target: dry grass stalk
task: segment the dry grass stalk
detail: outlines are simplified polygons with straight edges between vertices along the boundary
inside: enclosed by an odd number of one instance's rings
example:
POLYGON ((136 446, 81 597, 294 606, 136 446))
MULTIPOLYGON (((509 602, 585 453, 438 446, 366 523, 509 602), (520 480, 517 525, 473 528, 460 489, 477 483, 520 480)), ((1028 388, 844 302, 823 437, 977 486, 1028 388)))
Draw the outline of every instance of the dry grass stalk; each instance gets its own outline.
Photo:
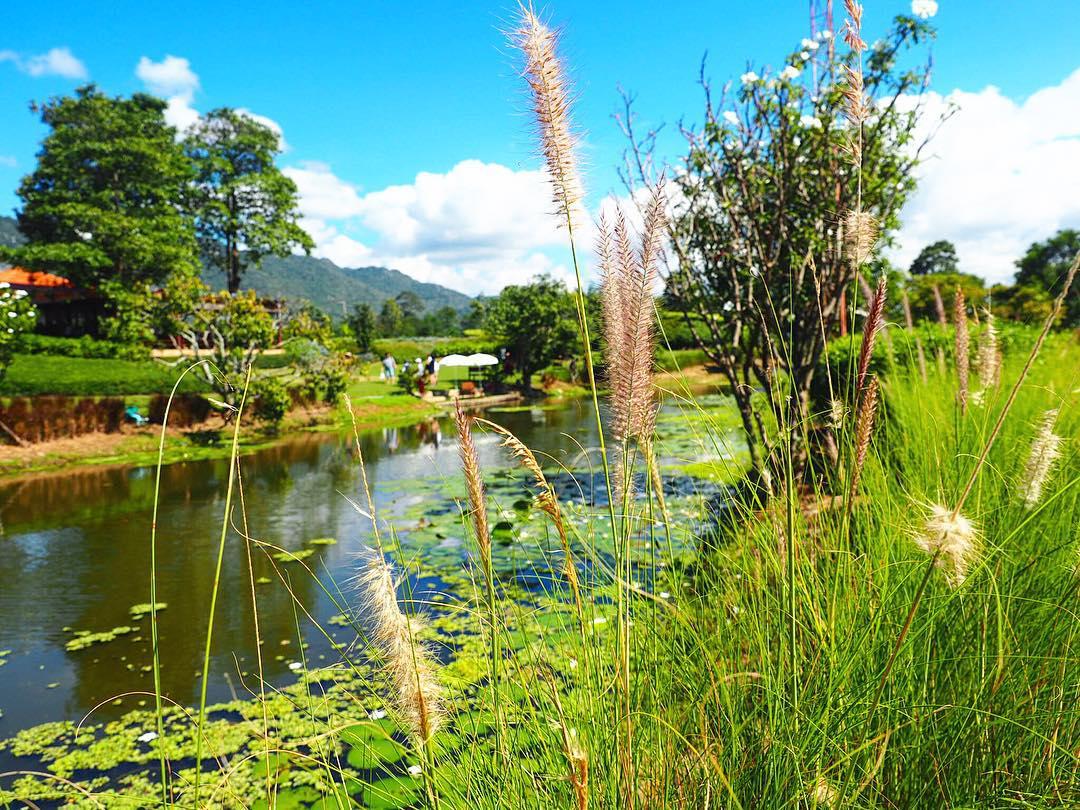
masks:
POLYGON ((459 436, 459 448, 466 485, 472 520, 477 543, 485 570, 491 572, 491 538, 486 509, 483 483, 477 454, 471 431, 472 418, 463 411, 459 404, 455 411, 455 420, 459 436))
MULTIPOLYGON (((915 342, 917 353, 917 360, 921 378, 924 383, 928 381, 925 355, 921 339, 916 334, 915 342)), ((902 302, 904 313, 906 326, 909 331, 914 331, 914 323, 910 303, 906 291, 902 291, 902 302)))
POLYGON ((860 211, 851 211, 846 216, 844 222, 844 250, 849 262, 854 269, 863 265, 871 256, 877 241, 878 232, 876 221, 871 214, 860 211))
POLYGON ((835 431, 840 431, 843 427, 847 412, 847 408, 842 400, 835 398, 830 401, 829 425, 835 431))
POLYGON ((1043 490, 1055 463, 1060 456, 1062 438, 1054 432, 1058 409, 1047 410, 1040 422, 1039 428, 1033 441, 1028 459, 1025 466, 1019 494, 1028 510, 1037 505, 1041 499, 1043 490))
POLYGON ((857 364, 857 371, 856 394, 860 395, 867 383, 867 377, 877 335, 881 330, 884 324, 884 312, 887 288, 886 278, 882 276, 872 297, 869 301, 867 315, 864 325, 863 336, 857 364))
POLYGON ((872 378, 861 401, 856 422, 855 455, 849 491, 849 512, 855 499, 869 447, 875 415, 878 405, 878 383, 876 378, 872 378))
POLYGON ((861 165, 862 157, 862 128, 869 114, 871 104, 865 92, 862 63, 862 54, 868 46, 861 36, 862 5, 851 0, 844 0, 848 18, 844 24, 843 39, 853 53, 855 65, 844 65, 844 72, 846 79, 843 86, 843 92, 845 99, 845 113, 857 132, 857 136, 851 140, 849 147, 854 165, 861 165))
POLYGON ((557 726, 560 732, 563 750, 568 766, 569 773, 568 777, 574 792, 576 810, 587 810, 589 802, 588 797, 588 757, 577 737, 576 730, 568 726, 559 693, 559 687, 550 671, 546 667, 543 671, 553 698, 558 719, 557 726))
POLYGON ((962 413, 966 413, 968 400, 969 386, 970 353, 969 336, 965 300, 962 289, 957 286, 954 302, 955 336, 955 356, 958 386, 957 400, 962 413))
POLYGON ((947 326, 948 324, 944 303, 939 287, 935 283, 932 288, 935 306, 935 311, 940 325, 947 326))
POLYGON ((994 316, 990 310, 986 308, 985 313, 986 326, 977 348, 977 370, 981 387, 987 389, 996 386, 1000 380, 1000 376, 1002 359, 998 344, 997 334, 994 322, 994 316))
POLYGON ((426 745, 443 721, 442 690, 435 677, 433 660, 429 652, 415 637, 416 623, 401 610, 398 604, 392 567, 378 551, 367 549, 356 580, 369 630, 369 638, 381 656, 392 685, 391 704, 419 744, 426 745))
POLYGON ((930 506, 930 514, 926 521, 923 531, 916 539, 917 546, 925 552, 933 556, 935 566, 944 571, 946 579, 952 587, 958 587, 965 581, 971 564, 977 555, 979 542, 977 530, 971 521, 956 511, 936 504, 930 506))
POLYGON ((534 502, 537 508, 550 518, 559 536, 564 556, 564 567, 563 572, 570 586, 577 605, 582 607, 577 569, 570 545, 563 514, 557 497, 532 451, 511 432, 504 427, 485 419, 477 418, 473 421, 484 425, 502 437, 502 444, 532 477, 538 491, 534 502))
POLYGON ((572 130, 570 122, 571 95, 565 71, 557 55, 558 34, 543 23, 531 8, 522 5, 519 10, 519 28, 510 35, 511 42, 524 56, 523 74, 529 85, 541 152, 551 179, 556 211, 572 228, 581 199, 582 190, 574 154, 577 139, 572 130))

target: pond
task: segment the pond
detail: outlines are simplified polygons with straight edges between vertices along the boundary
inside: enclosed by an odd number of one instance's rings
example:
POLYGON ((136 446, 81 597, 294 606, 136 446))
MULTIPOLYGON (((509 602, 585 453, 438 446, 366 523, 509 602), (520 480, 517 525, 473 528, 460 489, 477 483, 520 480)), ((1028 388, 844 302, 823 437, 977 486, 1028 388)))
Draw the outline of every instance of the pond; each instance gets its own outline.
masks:
MULTIPOLYGON (((89 469, 13 482, 0 487, 0 737, 51 720, 78 720, 92 710, 94 723, 154 704, 149 603, 150 531, 156 469, 152 467, 89 469)), ((251 557, 258 606, 258 634, 254 626, 247 546, 236 531, 229 531, 219 589, 208 686, 208 701, 226 701, 254 690, 257 637, 262 637, 264 677, 271 685, 289 682, 299 668, 339 660, 337 632, 327 638, 315 626, 340 631, 340 644, 353 640, 355 633, 334 620, 348 602, 358 552, 372 540, 370 522, 349 503, 365 503, 352 436, 306 433, 242 458, 242 509, 235 510, 234 520, 247 519, 247 535, 294 552, 304 563, 277 559, 255 547, 251 557), (324 590, 302 565, 341 588, 324 590)), ((205 632, 225 505, 228 460, 176 463, 162 468, 157 567, 162 691, 174 701, 188 706, 198 703, 205 632)), ((380 519, 395 524, 401 555, 407 558, 421 536, 434 553, 411 586, 426 602, 448 598, 456 583, 460 584, 469 546, 453 501, 463 493, 453 421, 447 416, 400 428, 364 431, 359 438, 368 480, 380 519)), ((581 471, 560 479, 562 494, 590 501, 588 469, 597 461, 597 434, 590 402, 570 401, 562 406, 500 409, 485 415, 509 428, 539 455, 545 468, 581 471)), ((666 461, 700 466, 704 460, 738 453, 732 418, 721 419, 724 448, 714 452, 693 449, 686 433, 674 429, 681 416, 669 406, 660 417, 660 435, 667 434, 666 461)), ((492 500, 527 497, 527 488, 505 472, 512 464, 493 435, 478 434, 477 442, 486 477, 493 479, 492 500)), ((509 541, 498 545, 504 558, 516 551, 509 541)))

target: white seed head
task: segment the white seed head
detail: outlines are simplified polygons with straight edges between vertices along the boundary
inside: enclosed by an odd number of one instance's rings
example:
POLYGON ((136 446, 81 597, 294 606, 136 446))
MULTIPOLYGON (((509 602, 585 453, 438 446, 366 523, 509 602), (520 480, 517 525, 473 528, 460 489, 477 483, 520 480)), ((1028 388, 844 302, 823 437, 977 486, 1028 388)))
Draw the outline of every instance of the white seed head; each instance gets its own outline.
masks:
POLYGON ((926 553, 935 556, 935 566, 944 571, 947 580, 952 587, 957 587, 964 583, 971 564, 977 555, 979 541, 977 529, 969 519, 945 507, 935 504, 930 506, 930 514, 926 521, 923 531, 916 539, 917 546, 926 553))

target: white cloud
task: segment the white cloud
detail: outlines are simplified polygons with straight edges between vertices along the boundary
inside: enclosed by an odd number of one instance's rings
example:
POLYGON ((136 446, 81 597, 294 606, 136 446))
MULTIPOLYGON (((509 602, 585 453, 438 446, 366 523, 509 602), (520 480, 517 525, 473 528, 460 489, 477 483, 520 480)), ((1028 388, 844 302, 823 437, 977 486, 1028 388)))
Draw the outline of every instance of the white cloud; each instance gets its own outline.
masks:
POLYGON ((156 62, 145 56, 141 57, 135 69, 135 74, 144 84, 149 92, 167 99, 167 106, 164 116, 167 123, 177 129, 178 133, 184 132, 198 120, 200 113, 192 106, 196 92, 200 87, 200 82, 197 74, 192 70, 188 59, 167 54, 160 62, 156 62))
POLYGON ((236 112, 247 117, 268 128, 278 136, 279 141, 279 145, 282 151, 288 151, 288 145, 285 140, 282 127, 274 120, 270 118, 256 113, 244 107, 236 108, 236 112))
POLYGON ((0 166, 11 168, 15 168, 18 164, 17 160, 14 156, 6 155, 0 155, 0 166))
POLYGON ((944 97, 933 92, 927 96, 923 126, 928 126, 952 102, 960 110, 945 123, 926 151, 926 162, 921 166, 919 187, 902 212, 903 225, 893 259, 906 268, 924 245, 942 238, 955 242, 962 269, 996 283, 1010 280, 1015 270, 1014 262, 1033 241, 1044 239, 1060 228, 1080 226, 1080 96, 1080 68, 1058 85, 1041 89, 1020 104, 1006 97, 993 85, 975 93, 957 90, 944 97))
POLYGON ((51 76, 58 76, 71 79, 86 79, 89 75, 88 71, 83 62, 77 59, 67 46, 53 48, 45 53, 25 57, 14 51, 8 50, 0 51, 0 62, 10 61, 22 72, 34 77, 51 76))
POLYGON ((283 170, 298 184, 305 223, 317 244, 316 254, 343 266, 380 265, 400 270, 422 281, 433 281, 471 294, 496 292, 507 284, 521 283, 544 271, 569 282, 572 276, 565 263, 550 256, 566 245, 566 236, 551 213, 550 190, 542 170, 514 170, 498 164, 465 159, 445 173, 420 172, 412 182, 363 194, 323 164, 306 163, 283 170), (370 246, 348 234, 362 228, 373 236, 370 246))
POLYGON ((188 59, 167 54, 161 62, 156 62, 145 56, 141 57, 136 67, 136 75, 152 93, 166 98, 177 97, 185 98, 190 102, 194 97, 195 91, 199 89, 200 84, 198 76, 192 70, 188 59))

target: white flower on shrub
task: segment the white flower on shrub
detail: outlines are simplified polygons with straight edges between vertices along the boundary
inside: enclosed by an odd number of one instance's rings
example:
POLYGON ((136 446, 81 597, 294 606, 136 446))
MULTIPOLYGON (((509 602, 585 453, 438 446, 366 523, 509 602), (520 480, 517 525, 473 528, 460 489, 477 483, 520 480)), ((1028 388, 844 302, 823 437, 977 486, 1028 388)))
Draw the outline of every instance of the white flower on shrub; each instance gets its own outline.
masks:
POLYGON ((723 117, 726 122, 732 125, 738 125, 738 118, 737 114, 733 111, 728 110, 723 113, 723 117))
POLYGON ((760 77, 753 71, 749 71, 741 75, 740 79, 743 84, 748 84, 753 83, 759 81, 760 77))
POLYGON ((788 65, 780 72, 780 78, 786 80, 792 80, 798 78, 801 74, 801 70, 793 65, 788 65))
POLYGON ((0 281, 0 310, 7 313, 7 328, 0 331, 0 378, 10 364, 17 349, 22 335, 33 331, 37 321, 37 311, 24 290, 12 290, 10 283, 0 281))

